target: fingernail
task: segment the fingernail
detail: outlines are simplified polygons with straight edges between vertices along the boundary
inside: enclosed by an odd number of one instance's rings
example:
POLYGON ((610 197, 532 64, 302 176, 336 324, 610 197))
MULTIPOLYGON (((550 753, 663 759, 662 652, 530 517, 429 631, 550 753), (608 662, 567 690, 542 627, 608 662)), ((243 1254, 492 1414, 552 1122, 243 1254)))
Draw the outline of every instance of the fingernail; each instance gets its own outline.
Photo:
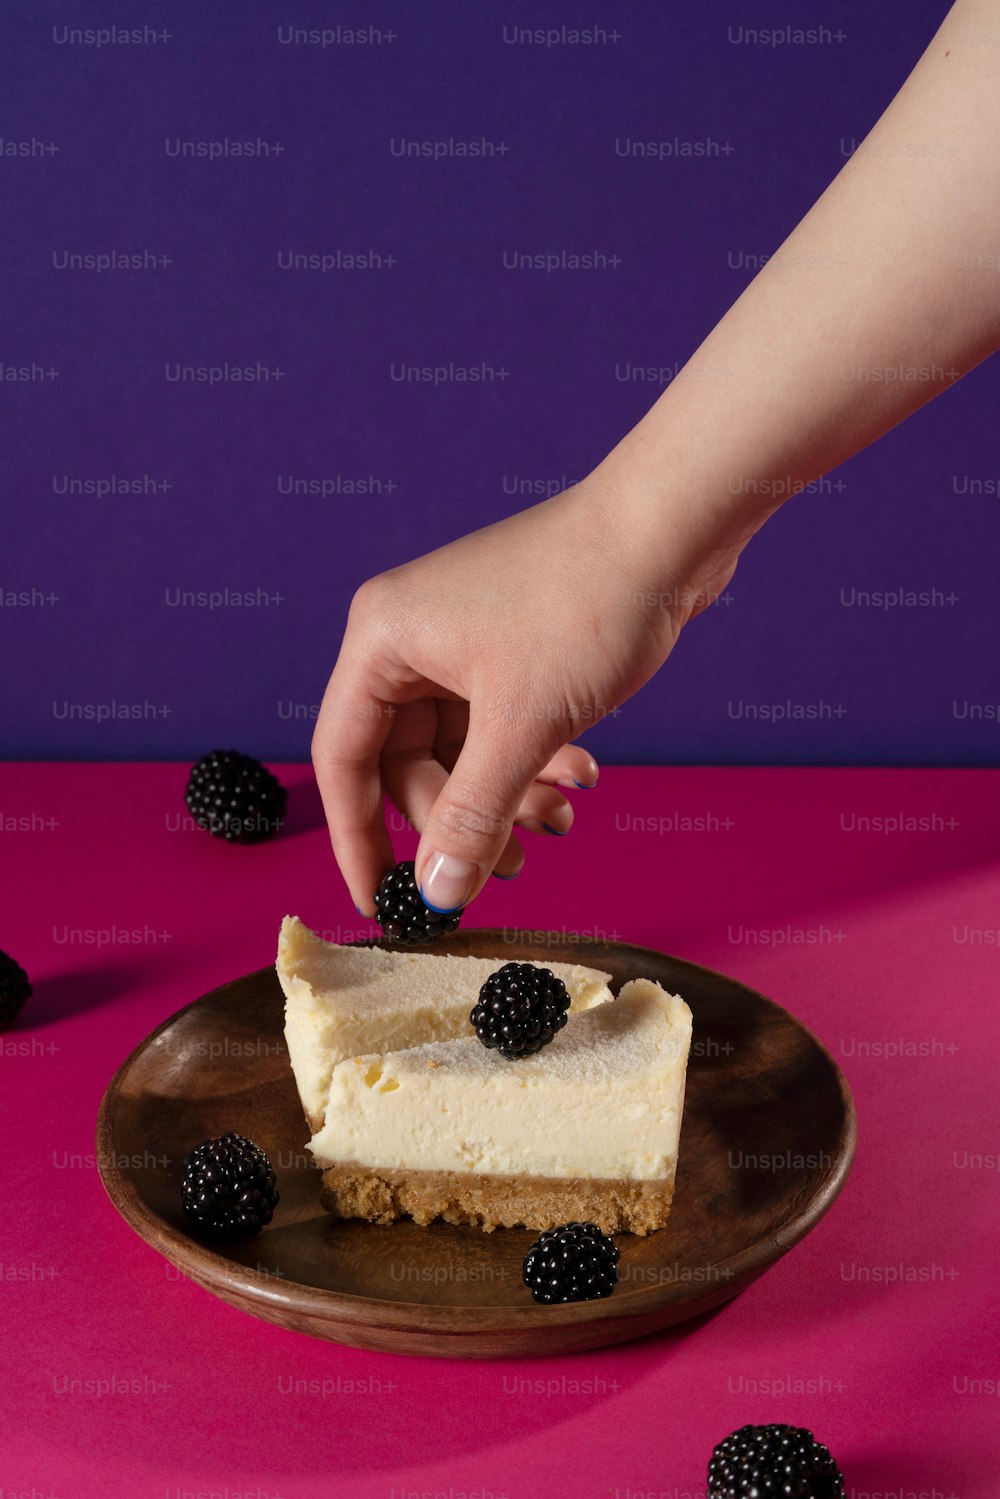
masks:
POLYGON ((425 877, 420 886, 421 897, 429 908, 440 913, 449 913, 461 907, 470 899, 478 878, 478 867, 469 861, 434 851, 425 864, 425 877))
POLYGON ((583 783, 574 779, 574 785, 580 789, 595 789, 597 782, 595 781, 591 783, 583 783))
POLYGON ((494 870, 492 873, 492 877, 505 881, 511 881, 519 877, 521 870, 519 870, 512 874, 507 875, 501 874, 494 870))
POLYGON ((561 837, 566 835, 569 830, 560 830, 546 823, 542 822, 541 826, 543 827, 544 831, 550 834, 561 837))

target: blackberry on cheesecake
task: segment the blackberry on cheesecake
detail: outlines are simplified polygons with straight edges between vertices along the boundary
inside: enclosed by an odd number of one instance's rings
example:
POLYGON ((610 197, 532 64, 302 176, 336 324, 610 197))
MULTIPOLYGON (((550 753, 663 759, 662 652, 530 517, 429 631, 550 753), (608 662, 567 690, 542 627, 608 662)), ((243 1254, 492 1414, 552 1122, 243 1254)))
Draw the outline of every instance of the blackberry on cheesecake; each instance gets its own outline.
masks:
POLYGON ((470 1021, 479 1040, 488 1048, 495 1048, 504 1058, 513 1059, 534 1054, 554 1039, 556 1032, 565 1026, 570 1003, 569 995, 563 982, 548 969, 529 963, 509 962, 488 978, 482 987, 477 1004, 470 1013, 470 1021))

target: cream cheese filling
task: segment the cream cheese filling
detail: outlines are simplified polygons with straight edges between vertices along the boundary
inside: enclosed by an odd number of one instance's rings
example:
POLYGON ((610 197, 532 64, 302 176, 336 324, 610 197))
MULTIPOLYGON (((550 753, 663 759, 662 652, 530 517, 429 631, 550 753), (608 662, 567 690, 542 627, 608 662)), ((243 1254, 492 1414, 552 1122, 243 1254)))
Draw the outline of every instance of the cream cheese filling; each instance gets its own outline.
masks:
POLYGON ((684 1001, 645 979, 626 983, 618 999, 572 1016, 550 1044, 534 1056, 510 1062, 482 1046, 475 1037, 427 1043, 397 1051, 363 1053, 332 1067, 324 1122, 309 1144, 318 1165, 357 1163, 371 1168, 529 1175, 556 1178, 667 1180, 675 1174, 691 1029, 691 1013, 684 1001))
MULTIPOLYGON (((395 1052, 424 1043, 471 1035, 469 1014, 487 977, 510 957, 478 958, 341 946, 323 940, 295 917, 285 917, 280 931, 276 970, 285 998, 285 1038, 303 1109, 313 1129, 322 1121, 330 1094, 332 1071, 341 1060, 372 1051, 395 1052)), ((571 1014, 611 1000, 607 973, 581 965, 553 963, 546 965, 566 984, 571 1000, 571 1014)))

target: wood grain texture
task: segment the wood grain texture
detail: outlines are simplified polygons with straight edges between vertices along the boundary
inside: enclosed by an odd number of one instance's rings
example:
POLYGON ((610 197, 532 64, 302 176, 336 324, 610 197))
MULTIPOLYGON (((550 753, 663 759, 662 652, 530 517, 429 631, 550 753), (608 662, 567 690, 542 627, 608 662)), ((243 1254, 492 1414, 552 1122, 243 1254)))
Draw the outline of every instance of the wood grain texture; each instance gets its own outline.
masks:
POLYGON ((255 1316, 307 1334, 364 1348, 409 1354, 467 1358, 522 1357, 593 1348, 647 1335, 708 1311, 738 1293, 807 1234, 840 1193, 853 1157, 857 1125, 847 1084, 827 1051, 787 1011, 730 978, 651 950, 620 943, 594 943, 563 934, 460 929, 434 950, 511 960, 579 962, 611 971, 613 990, 632 977, 648 977, 688 1000, 694 1024, 674 1205, 666 1228, 643 1238, 620 1234, 620 1282, 611 1298, 557 1307, 537 1307, 521 1282, 521 1262, 535 1235, 526 1230, 495 1230, 403 1222, 385 1226, 331 1219, 319 1206, 319 1174, 305 1148, 308 1137, 283 1038, 283 997, 273 969, 261 970, 214 990, 163 1023, 125 1061, 106 1090, 97 1121, 97 1157, 105 1187, 117 1209, 136 1232, 209 1292, 255 1316), (257 1238, 223 1252, 191 1237, 180 1209, 179 1185, 184 1157, 195 1145, 230 1129, 246 1135, 265 1149, 277 1173, 281 1200, 272 1222, 257 1238))

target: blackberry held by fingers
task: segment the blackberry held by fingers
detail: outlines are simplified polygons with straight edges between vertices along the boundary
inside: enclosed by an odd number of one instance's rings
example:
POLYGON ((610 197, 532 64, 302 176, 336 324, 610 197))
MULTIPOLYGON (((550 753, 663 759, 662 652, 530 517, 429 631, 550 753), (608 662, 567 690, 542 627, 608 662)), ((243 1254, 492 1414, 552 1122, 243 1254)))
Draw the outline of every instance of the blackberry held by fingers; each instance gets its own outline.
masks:
POLYGON ((572 1222, 544 1232, 529 1250, 523 1263, 523 1278, 537 1303, 554 1304, 603 1298, 612 1294, 617 1281, 620 1250, 594 1223, 572 1222))
POLYGON ((843 1478, 826 1447, 806 1429, 782 1424, 748 1425, 734 1432, 715 1447, 708 1469, 707 1499, 810 1499, 843 1499, 845 1491, 843 1478))
POLYGON ((481 988, 478 1002, 470 1013, 470 1020, 481 1043, 511 1060, 535 1053, 554 1038, 555 1033, 565 1025, 570 1002, 569 994, 561 979, 555 977, 550 970, 528 963, 509 962, 489 977, 481 988))
POLYGON ((0 1025, 9 1025, 17 1018, 25 1002, 32 995, 32 987, 26 972, 16 960, 5 952, 0 950, 0 1025))
POLYGON ((188 1219, 204 1236, 216 1238, 243 1238, 252 1236, 271 1220, 280 1196, 275 1188, 276 1176, 264 1151, 253 1142, 232 1131, 207 1141, 194 1148, 185 1159, 181 1191, 183 1209, 188 1219))
POLYGON ((410 945, 421 945, 429 943, 457 929, 464 907, 448 913, 440 913, 429 908, 422 899, 416 882, 414 860, 400 862, 383 876, 375 895, 376 919, 386 937, 410 945))
POLYGON ((198 826, 227 841, 246 845, 260 842, 276 833, 281 826, 287 803, 287 791, 270 771, 256 759, 233 750, 214 750, 192 766, 185 796, 186 805, 198 826))

